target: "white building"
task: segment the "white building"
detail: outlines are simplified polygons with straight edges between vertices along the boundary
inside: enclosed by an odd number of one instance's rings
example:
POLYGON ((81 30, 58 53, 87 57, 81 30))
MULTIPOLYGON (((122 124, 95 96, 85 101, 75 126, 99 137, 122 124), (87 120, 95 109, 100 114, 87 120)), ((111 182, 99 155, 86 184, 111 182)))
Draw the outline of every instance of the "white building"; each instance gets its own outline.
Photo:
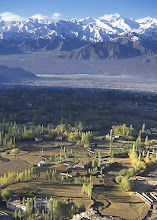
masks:
POLYGON ((85 164, 83 162, 79 162, 74 166, 72 167, 75 169, 85 169, 85 164))
POLYGON ((49 206, 49 199, 45 200, 47 199, 37 198, 36 202, 37 200, 37 207, 40 209, 42 209, 46 207, 48 210, 49 206))
POLYGON ((42 142, 43 140, 43 138, 35 138, 35 142, 42 142))
POLYGON ((19 211, 20 210, 24 212, 26 211, 26 206, 19 200, 16 200, 12 201, 7 201, 7 208, 10 209, 19 211))
POLYGON ((44 161, 40 161, 37 165, 38 167, 42 167, 48 164, 44 161))
MULTIPOLYGON (((26 210, 26 204, 23 204, 22 201, 17 199, 15 200, 11 199, 13 200, 8 201, 7 204, 7 208, 13 210, 17 210, 17 211, 21 210, 23 212, 27 211, 26 210)), ((45 207, 48 211, 49 207, 49 199, 37 198, 36 197, 37 207, 38 209, 43 210, 45 207)), ((34 199, 30 198, 30 203, 33 208, 34 205, 33 200, 34 199)))

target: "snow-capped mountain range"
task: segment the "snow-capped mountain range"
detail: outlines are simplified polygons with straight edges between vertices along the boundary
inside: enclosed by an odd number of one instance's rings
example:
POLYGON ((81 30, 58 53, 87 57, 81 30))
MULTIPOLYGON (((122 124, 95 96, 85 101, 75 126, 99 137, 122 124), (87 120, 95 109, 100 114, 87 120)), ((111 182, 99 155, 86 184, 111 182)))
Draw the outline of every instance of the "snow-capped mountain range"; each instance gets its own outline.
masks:
POLYGON ((68 37, 69 38, 77 39, 82 40, 88 42, 99 42, 109 40, 114 40, 118 37, 123 37, 129 34, 131 36, 130 40, 134 42, 140 39, 146 39, 151 38, 151 40, 157 40, 157 19, 149 17, 138 19, 137 20, 133 19, 125 18, 117 14, 113 14, 109 15, 105 15, 99 18, 89 17, 81 19, 63 20, 54 21, 34 19, 30 18, 23 21, 6 21, 0 20, 0 39, 4 39, 8 40, 13 39, 19 40, 24 39, 38 39, 36 38, 50 39, 56 37, 64 39, 68 37))
POLYGON ((89 17, 81 19, 61 20, 54 20, 31 18, 25 19, 21 21, 8 21, 0 20, 0 55, 7 54, 20 54, 34 52, 41 52, 52 51, 53 54, 59 58, 76 59, 82 59, 86 60, 95 59, 122 59, 146 55, 152 55, 157 54, 157 19, 149 17, 135 20, 122 17, 118 14, 113 14, 109 15, 105 15, 99 18, 89 17))

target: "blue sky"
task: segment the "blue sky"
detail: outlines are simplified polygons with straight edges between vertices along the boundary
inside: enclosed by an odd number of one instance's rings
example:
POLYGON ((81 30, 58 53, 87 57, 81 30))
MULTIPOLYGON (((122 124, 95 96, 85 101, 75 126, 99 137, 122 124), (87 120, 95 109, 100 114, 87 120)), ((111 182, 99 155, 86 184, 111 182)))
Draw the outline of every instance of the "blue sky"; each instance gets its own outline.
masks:
POLYGON ((132 18, 139 18, 148 16, 157 18, 157 0, 0 0, 0 14, 4 12, 11 12, 26 18, 26 17, 30 17, 35 14, 39 14, 49 16, 53 16, 51 15, 57 16, 63 19, 77 18, 81 18, 91 16, 97 17, 101 16, 105 14, 118 13, 125 17, 132 18), (59 14, 53 14, 57 12, 59 14))

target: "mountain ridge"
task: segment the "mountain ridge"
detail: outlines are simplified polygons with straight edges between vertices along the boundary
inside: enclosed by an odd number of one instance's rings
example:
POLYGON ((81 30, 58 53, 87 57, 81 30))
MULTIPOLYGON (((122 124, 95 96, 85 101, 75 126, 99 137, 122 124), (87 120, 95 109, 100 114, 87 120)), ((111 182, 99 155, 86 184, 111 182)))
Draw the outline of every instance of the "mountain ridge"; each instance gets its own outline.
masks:
MULTIPOLYGON (((59 37, 63 39, 66 37, 75 38, 86 41, 91 42, 97 42, 106 40, 110 40, 117 36, 124 36, 128 33, 132 33, 133 32, 140 36, 147 38, 149 34, 155 31, 155 39, 157 39, 157 19, 149 17, 138 19, 131 19, 123 17, 118 14, 113 14, 109 15, 105 15, 98 18, 90 17, 79 19, 64 20, 52 21, 37 19, 30 18, 23 21, 6 21, 0 20, 0 33, 1 39, 12 39, 16 38, 17 39, 23 38, 24 39, 33 38, 37 38, 39 37, 47 39, 54 37, 59 37)), ((132 39, 133 41, 136 39, 132 39)))
POLYGON ((26 71, 20 68, 10 68, 6 66, 2 65, 0 65, 0 83, 3 82, 8 82, 19 81, 23 81, 36 80, 39 78, 36 75, 28 71, 26 71))
POLYGON ((61 20, 53 21, 30 18, 22 21, 0 21, 0 55, 19 54, 48 51, 53 51, 54 54, 59 52, 58 58, 79 59, 122 59, 140 56, 157 54, 157 19, 149 17, 138 19, 133 19, 125 18, 117 14, 112 14, 110 15, 105 15, 99 18, 89 17, 81 19, 61 20))

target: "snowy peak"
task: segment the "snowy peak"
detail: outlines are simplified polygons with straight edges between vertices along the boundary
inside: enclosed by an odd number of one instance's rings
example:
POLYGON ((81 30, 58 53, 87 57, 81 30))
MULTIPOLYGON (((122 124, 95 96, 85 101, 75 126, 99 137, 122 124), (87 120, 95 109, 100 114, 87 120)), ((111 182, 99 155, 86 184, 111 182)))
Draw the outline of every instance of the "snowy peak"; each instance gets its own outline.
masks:
POLYGON ((109 22, 113 22, 115 20, 119 19, 121 17, 120 14, 116 13, 114 14, 109 14, 99 17, 99 19, 101 19, 105 20, 109 22))
POLYGON ((147 31, 149 28, 157 28, 157 19, 149 17, 144 18, 138 19, 135 21, 140 24, 138 25, 140 26, 138 31, 139 33, 139 30, 147 31))
POLYGON ((146 39, 153 36, 153 39, 157 40, 157 19, 149 17, 138 19, 131 19, 123 17, 119 14, 115 13, 116 14, 111 14, 102 16, 97 18, 89 17, 81 19, 61 20, 48 20, 45 16, 45 19, 37 14, 37 15, 21 21, 6 21, 0 20, 0 39, 17 39, 15 40, 30 39, 28 38, 34 39, 38 38, 49 39, 56 37, 58 37, 62 39, 71 38, 77 39, 82 41, 91 42, 99 42, 108 40, 112 40, 118 37, 124 37, 129 34, 135 36, 130 40, 134 41, 138 41, 140 39, 146 39))
POLYGON ((136 19, 136 23, 137 22, 140 24, 151 24, 149 23, 153 24, 151 23, 157 23, 157 19, 149 17, 144 18, 136 19))

